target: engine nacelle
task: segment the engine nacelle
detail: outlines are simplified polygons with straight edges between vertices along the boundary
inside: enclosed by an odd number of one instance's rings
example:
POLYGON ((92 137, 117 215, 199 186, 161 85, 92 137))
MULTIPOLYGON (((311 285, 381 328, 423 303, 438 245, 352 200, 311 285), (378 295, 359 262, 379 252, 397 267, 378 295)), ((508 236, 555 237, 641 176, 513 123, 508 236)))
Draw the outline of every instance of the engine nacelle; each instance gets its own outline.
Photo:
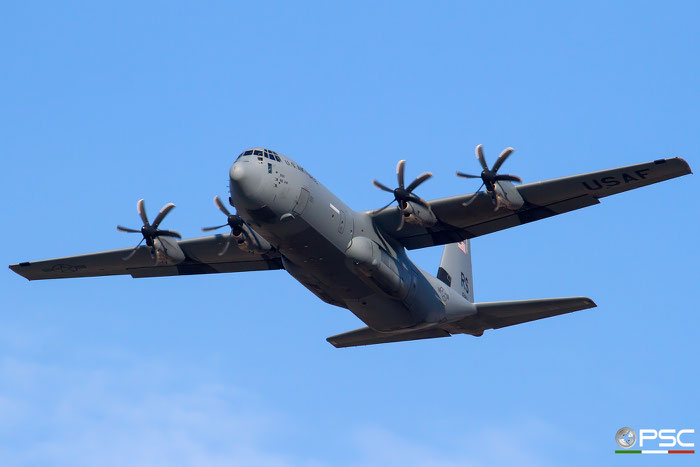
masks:
POLYGON ((185 260, 185 255, 176 240, 172 237, 156 237, 153 241, 153 251, 155 254, 155 260, 157 265, 175 265, 180 263, 185 260))
POLYGON ((251 228, 247 224, 243 223, 237 232, 232 232, 238 248, 246 252, 259 253, 264 253, 269 252, 272 248, 270 243, 251 228))
POLYGON ((404 299, 408 294, 411 282, 411 272, 405 268, 396 260, 383 250, 373 241, 365 237, 354 237, 345 253, 351 262, 351 267, 359 273, 359 277, 365 282, 377 290, 395 298, 404 299))
POLYGON ((500 181, 495 184, 496 204, 496 210, 502 207, 504 207, 510 210, 515 211, 522 207, 524 203, 523 199, 516 187, 510 181, 500 181))
POLYGON ((414 202, 408 201, 406 202, 402 202, 400 206, 401 214, 404 218, 404 222, 425 227, 433 227, 437 222, 437 218, 429 207, 426 207, 414 202))

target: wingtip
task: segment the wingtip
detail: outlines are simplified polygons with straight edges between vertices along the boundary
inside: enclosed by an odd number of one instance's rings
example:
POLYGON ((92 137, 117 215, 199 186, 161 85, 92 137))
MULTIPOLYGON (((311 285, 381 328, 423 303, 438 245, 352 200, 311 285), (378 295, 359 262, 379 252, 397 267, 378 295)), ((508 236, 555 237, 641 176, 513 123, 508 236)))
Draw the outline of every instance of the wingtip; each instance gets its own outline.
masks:
POLYGON ((676 162, 682 164, 682 175, 693 174, 693 172, 689 164, 686 160, 681 157, 675 156, 677 157, 671 157, 663 159, 653 160, 654 164, 662 164, 670 162, 672 163, 676 162))
POLYGON ((21 272, 22 267, 28 266, 31 264, 28 262, 25 262, 21 263, 8 265, 8 268, 15 273, 23 277, 29 281, 31 281, 31 279, 23 274, 21 272))
POLYGON ((679 160, 685 165, 687 169, 689 174, 693 174, 693 172, 689 164, 686 160, 681 157, 678 157, 679 160))
POLYGON ((331 344, 334 348, 338 349, 343 348, 347 348, 352 346, 344 345, 343 344, 333 340, 332 337, 328 337, 330 338, 326 338, 326 341, 331 344))

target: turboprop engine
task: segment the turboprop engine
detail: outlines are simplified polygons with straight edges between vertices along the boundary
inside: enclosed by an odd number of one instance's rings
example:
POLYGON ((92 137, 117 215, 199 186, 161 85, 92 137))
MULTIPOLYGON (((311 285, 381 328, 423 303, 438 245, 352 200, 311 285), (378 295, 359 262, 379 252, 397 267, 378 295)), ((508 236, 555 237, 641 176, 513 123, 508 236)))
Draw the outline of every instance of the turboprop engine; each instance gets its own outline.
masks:
POLYGON ((418 196, 413 191, 424 182, 432 177, 432 173, 427 172, 420 175, 406 187, 404 181, 405 160, 400 160, 397 166, 397 178, 398 186, 393 190, 380 182, 376 180, 372 182, 374 186, 382 190, 393 194, 394 198, 388 204, 372 213, 376 215, 391 205, 394 201, 398 202, 399 211, 401 216, 397 231, 401 230, 406 222, 416 225, 427 227, 431 227, 437 223, 437 219, 431 209, 429 203, 418 196))
POLYGON ((412 272, 379 247, 377 243, 365 237, 354 237, 346 251, 346 255, 351 262, 352 268, 358 272, 361 279, 374 288, 394 298, 403 299, 408 295, 412 281, 412 272))
POLYGON ((264 253, 269 252, 272 248, 269 242, 252 229, 247 223, 243 222, 238 228, 232 228, 231 235, 235 240, 238 248, 244 251, 258 253, 264 253))
POLYGON ((482 183, 474 193, 469 201, 462 203, 465 207, 472 203, 477 197, 478 193, 482 187, 486 187, 486 191, 490 193, 495 212, 502 207, 514 211, 519 209, 523 206, 524 201, 519 192, 511 182, 522 183, 521 178, 515 175, 505 174, 499 174, 498 171, 502 165, 515 150, 510 147, 505 149, 499 156, 492 168, 489 168, 483 153, 483 148, 480 143, 475 150, 476 156, 483 170, 480 175, 473 175, 457 171, 456 176, 471 179, 481 179, 482 183))
POLYGON ((400 203, 401 214, 405 222, 411 224, 426 227, 433 227, 437 222, 437 218, 428 205, 423 206, 421 204, 410 201, 400 203))
POLYGON ((160 224, 167 215, 176 206, 172 203, 169 203, 162 208, 152 223, 150 223, 146 212, 144 199, 140 199, 137 203, 137 210, 141 219, 143 224, 140 230, 125 227, 118 225, 117 230, 129 233, 141 233, 142 239, 132 251, 127 256, 123 258, 126 261, 130 260, 137 252, 144 240, 156 265, 175 265, 185 260, 185 256, 176 239, 181 237, 180 233, 169 230, 163 230, 159 228, 160 224))
POLYGON ((168 237, 156 237, 153 242, 153 254, 157 265, 175 265, 180 263, 185 260, 185 255, 178 243, 174 238, 168 237))
POLYGON ((252 229, 239 215, 230 213, 217 195, 214 199, 214 202, 221 212, 227 216, 227 223, 218 226, 201 228, 204 232, 216 230, 224 227, 229 226, 231 230, 224 247, 217 255, 223 256, 228 249, 231 243, 235 240, 236 246, 243 251, 259 253, 264 253, 270 251, 272 247, 269 242, 252 229))

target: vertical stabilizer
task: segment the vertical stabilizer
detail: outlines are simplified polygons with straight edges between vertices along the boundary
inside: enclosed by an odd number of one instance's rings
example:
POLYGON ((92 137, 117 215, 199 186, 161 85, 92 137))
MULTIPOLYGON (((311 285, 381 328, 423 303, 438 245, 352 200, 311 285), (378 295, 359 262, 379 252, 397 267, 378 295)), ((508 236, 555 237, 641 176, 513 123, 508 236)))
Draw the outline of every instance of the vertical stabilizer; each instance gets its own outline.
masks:
POLYGON ((437 276, 439 279, 452 288, 460 292, 462 296, 470 302, 474 302, 471 256, 471 249, 469 240, 468 239, 461 242, 448 244, 444 248, 443 253, 437 276))

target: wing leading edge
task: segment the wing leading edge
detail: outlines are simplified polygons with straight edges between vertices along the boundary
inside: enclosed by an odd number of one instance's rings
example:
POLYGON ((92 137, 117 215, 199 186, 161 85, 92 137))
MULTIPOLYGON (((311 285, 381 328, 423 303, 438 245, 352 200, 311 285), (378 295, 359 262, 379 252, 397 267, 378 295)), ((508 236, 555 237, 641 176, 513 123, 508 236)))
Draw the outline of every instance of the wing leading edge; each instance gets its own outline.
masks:
POLYGON ((268 270, 275 270, 283 268, 279 254, 275 252, 263 254, 248 253, 236 248, 231 248, 222 256, 218 256, 226 240, 225 235, 215 235, 178 241, 178 244, 185 255, 185 260, 176 265, 154 265, 154 261, 146 246, 141 246, 130 260, 123 260, 133 248, 122 249, 32 262, 26 262, 10 265, 10 269, 29 280, 33 280, 120 275, 130 275, 135 278, 236 272, 268 270))
POLYGON ((375 223, 408 249, 414 249, 457 242, 553 216, 599 203, 601 198, 692 173, 688 163, 680 158, 669 158, 628 166, 521 185, 516 188, 525 202, 516 212, 503 209, 494 212, 490 195, 482 192, 467 206, 462 205, 472 199, 471 194, 457 196, 429 201, 430 205, 438 220, 438 224, 430 228, 407 224, 402 230, 396 231, 400 221, 398 209, 386 210, 375 216, 375 223))

